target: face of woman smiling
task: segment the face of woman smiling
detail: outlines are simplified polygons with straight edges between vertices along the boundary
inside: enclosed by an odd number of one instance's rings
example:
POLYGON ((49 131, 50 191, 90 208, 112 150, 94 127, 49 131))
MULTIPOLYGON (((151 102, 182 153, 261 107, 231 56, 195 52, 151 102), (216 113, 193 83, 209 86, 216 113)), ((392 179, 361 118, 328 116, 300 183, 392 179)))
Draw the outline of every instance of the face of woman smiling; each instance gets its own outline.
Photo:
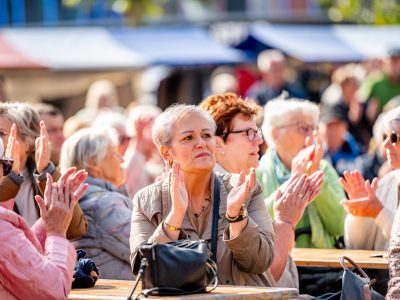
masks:
POLYGON ((170 158, 179 162, 181 170, 186 173, 207 172, 211 171, 214 167, 216 162, 215 155, 215 147, 216 143, 213 129, 210 122, 200 115, 193 113, 174 123, 173 130, 174 132, 171 146, 168 151, 170 158))

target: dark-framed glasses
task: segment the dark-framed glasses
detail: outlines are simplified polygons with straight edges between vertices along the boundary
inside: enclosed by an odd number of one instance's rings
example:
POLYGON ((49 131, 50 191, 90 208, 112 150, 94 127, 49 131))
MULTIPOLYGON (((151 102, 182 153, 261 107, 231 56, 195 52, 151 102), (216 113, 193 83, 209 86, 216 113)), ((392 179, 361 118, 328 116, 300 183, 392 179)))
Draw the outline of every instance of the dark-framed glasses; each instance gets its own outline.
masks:
POLYGON ((397 143, 400 139, 400 137, 396 132, 392 131, 389 135, 385 133, 383 135, 383 140, 386 140, 389 136, 391 143, 397 143))
POLYGON ((257 137, 255 136, 262 137, 262 132, 260 128, 255 129, 251 128, 247 129, 234 131, 229 131, 224 134, 225 138, 230 134, 234 134, 241 133, 245 132, 249 141, 252 141, 257 137))
POLYGON ((12 159, 4 158, 0 158, 0 163, 2 164, 3 172, 3 176, 6 176, 11 172, 13 164, 13 160, 12 159))

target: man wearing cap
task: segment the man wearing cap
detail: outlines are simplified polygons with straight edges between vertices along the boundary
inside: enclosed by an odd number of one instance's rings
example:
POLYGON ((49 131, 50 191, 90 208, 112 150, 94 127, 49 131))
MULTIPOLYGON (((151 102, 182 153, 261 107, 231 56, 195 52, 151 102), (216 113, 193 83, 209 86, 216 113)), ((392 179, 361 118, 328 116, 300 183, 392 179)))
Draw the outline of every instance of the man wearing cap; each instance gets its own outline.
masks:
POLYGON ((361 88, 361 96, 364 101, 368 101, 368 105, 367 114, 370 120, 374 121, 383 108, 386 103, 397 95, 400 95, 400 46, 388 50, 388 54, 384 61, 383 72, 380 74, 367 78, 364 84, 361 88))

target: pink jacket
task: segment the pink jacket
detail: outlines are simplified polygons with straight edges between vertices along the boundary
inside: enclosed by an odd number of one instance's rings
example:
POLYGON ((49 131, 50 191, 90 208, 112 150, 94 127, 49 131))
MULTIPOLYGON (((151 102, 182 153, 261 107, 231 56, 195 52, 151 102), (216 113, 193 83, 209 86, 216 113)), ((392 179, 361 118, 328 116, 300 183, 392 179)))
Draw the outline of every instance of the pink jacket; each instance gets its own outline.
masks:
POLYGON ((23 218, 12 211, 0 206, 0 299, 4 300, 13 299, 67 299, 71 286, 76 258, 76 253, 72 244, 65 238, 53 235, 46 237, 42 219, 39 219, 30 229, 23 218))

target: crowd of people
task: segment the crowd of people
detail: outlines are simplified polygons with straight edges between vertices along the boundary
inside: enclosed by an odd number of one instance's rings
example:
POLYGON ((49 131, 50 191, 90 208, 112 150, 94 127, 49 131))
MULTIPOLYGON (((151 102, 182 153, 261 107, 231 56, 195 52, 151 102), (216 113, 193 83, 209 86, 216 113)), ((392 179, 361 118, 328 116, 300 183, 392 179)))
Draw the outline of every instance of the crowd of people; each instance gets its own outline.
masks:
POLYGON ((258 61, 261 77, 249 90, 245 98, 234 92, 237 85, 229 74, 218 74, 218 82, 229 77, 229 82, 196 105, 175 104, 164 110, 149 105, 132 105, 124 111, 118 104, 115 87, 108 81, 97 82, 90 87, 85 108, 66 120, 60 110, 50 105, 15 102, 0 103, 0 261, 0 299, 62 299, 67 297, 74 279, 75 249, 83 249, 96 265, 101 278, 134 280, 133 269, 141 244, 160 243, 186 239, 211 241, 212 216, 216 185, 220 186, 217 250, 219 284, 234 285, 293 287, 303 293, 317 295, 332 283, 325 281, 323 286, 308 283, 313 276, 335 277, 335 269, 322 274, 311 268, 297 268, 291 255, 292 248, 341 248, 375 250, 388 250, 390 271, 366 272, 379 280, 376 288, 390 299, 400 298, 400 213, 398 209, 400 190, 400 49, 391 49, 379 72, 356 64, 348 64, 337 68, 333 74, 331 85, 324 90, 319 104, 306 100, 307 95, 302 85, 284 80, 285 56, 277 51, 268 50, 260 54, 258 61))

